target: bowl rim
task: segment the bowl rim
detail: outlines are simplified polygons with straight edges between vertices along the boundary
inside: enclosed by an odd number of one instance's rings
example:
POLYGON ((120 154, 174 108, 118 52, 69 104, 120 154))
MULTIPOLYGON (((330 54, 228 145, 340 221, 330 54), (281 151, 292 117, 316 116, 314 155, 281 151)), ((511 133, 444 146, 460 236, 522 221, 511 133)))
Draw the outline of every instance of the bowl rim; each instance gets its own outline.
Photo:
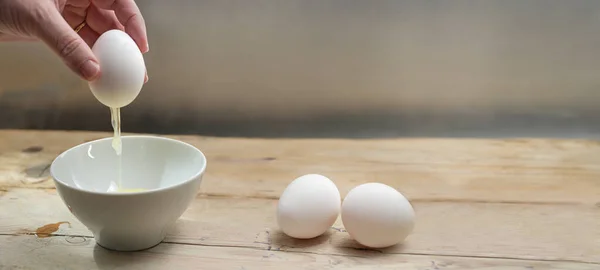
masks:
POLYGON ((81 147, 85 147, 99 142, 113 139, 113 137, 107 137, 93 140, 76 145, 62 152, 54 158, 50 166, 50 175, 56 184, 79 192, 97 195, 108 196, 136 196, 140 195, 158 193, 174 189, 188 184, 204 174, 207 166, 207 159, 203 152, 196 147, 186 142, 179 140, 162 136, 150 135, 126 135, 121 137, 121 139, 127 138, 130 139, 153 139, 167 141, 182 144, 192 149, 198 153, 203 161, 204 161, 202 167, 194 175, 183 181, 174 185, 137 192, 106 192, 92 191, 69 185, 55 176, 54 171, 56 161, 67 153, 81 147))

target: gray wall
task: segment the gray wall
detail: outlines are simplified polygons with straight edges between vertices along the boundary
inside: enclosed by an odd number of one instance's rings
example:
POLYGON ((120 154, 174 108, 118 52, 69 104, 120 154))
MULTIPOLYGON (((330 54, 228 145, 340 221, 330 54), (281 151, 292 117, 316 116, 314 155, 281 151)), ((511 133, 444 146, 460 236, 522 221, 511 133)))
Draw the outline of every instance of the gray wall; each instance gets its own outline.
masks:
MULTIPOLYGON (((194 133, 214 135, 257 136, 565 136, 587 137, 600 135, 600 121, 596 120, 600 101, 600 0, 431 0, 427 1, 375 0, 138 0, 147 22, 151 51, 145 56, 150 79, 135 102, 123 110, 123 130, 168 133, 194 133)), ((84 83, 70 73, 50 51, 39 44, 14 44, 0 44, 0 127, 110 130, 108 110, 95 100, 84 83)))

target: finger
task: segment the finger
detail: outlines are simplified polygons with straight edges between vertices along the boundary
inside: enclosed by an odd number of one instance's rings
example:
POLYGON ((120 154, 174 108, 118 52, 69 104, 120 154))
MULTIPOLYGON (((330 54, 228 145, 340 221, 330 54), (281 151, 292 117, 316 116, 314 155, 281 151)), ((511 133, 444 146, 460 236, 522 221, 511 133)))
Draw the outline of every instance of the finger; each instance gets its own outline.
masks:
POLYGON ((92 0, 93 5, 103 9, 114 10, 116 17, 124 27, 125 31, 131 36, 143 53, 147 52, 149 49, 147 38, 145 23, 143 18, 139 9, 133 0, 92 0))
POLYGON ((64 61, 67 66, 81 77, 89 81, 96 79, 99 75, 100 69, 98 62, 89 46, 85 42, 69 25, 55 7, 43 9, 36 13, 39 17, 35 19, 38 24, 35 33, 41 39, 64 61))
POLYGON ((124 30, 124 28, 118 20, 113 10, 109 10, 101 9, 95 6, 96 5, 91 5, 88 10, 86 21, 89 26, 96 32, 101 34, 109 30, 115 29, 124 30))
POLYGON ((81 29, 78 34, 86 43, 89 47, 92 47, 100 35, 92 29, 87 25, 81 29))
POLYGON ((86 16, 85 11, 82 15, 80 11, 75 10, 71 8, 65 7, 63 14, 64 19, 65 19, 71 28, 74 28, 84 21, 86 16))
POLYGON ((68 2, 65 7, 70 6, 78 8, 87 9, 90 4, 90 1, 88 0, 68 0, 68 2))

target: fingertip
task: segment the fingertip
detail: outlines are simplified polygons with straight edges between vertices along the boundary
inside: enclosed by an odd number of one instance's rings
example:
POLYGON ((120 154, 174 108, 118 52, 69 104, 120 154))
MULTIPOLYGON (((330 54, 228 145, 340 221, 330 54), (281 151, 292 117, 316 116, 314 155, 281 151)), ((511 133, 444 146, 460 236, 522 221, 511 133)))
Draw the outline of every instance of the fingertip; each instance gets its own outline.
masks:
POLYGON ((80 68, 80 72, 84 79, 88 81, 93 81, 99 77, 100 73, 100 67, 98 63, 96 61, 89 59, 84 62, 80 68))
POLYGON ((143 53, 147 53, 149 50, 149 46, 146 35, 142 33, 142 34, 131 33, 130 35, 133 37, 141 52, 143 53))
POLYGON ((139 43, 135 42, 138 44, 138 48, 139 48, 142 54, 144 54, 148 52, 149 51, 149 47, 147 43, 139 43))
POLYGON ((142 53, 147 53, 149 50, 149 46, 146 38, 144 34, 140 34, 140 33, 136 31, 132 31, 129 29, 128 28, 125 32, 132 38, 137 45, 139 49, 142 53))
POLYGON ((147 35, 146 31, 145 26, 142 21, 135 21, 130 23, 130 24, 125 26, 125 32, 131 36, 138 46, 138 47, 142 53, 146 53, 149 51, 149 47, 147 35))

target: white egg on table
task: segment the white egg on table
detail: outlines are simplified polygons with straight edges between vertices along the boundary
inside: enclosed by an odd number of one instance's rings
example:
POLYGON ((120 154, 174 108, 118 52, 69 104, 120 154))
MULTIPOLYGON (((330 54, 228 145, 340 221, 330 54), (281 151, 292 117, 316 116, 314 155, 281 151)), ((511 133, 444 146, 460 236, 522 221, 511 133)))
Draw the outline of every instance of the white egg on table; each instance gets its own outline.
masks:
POLYGON ((399 192, 395 189, 387 185, 379 183, 367 183, 354 187, 344 198, 341 211, 342 221, 346 230, 352 238, 364 246, 374 248, 383 248, 395 245, 404 241, 407 236, 412 232, 414 227, 415 213, 413 208, 408 200, 399 192))
POLYGON ((324 176, 316 174, 307 174, 296 179, 287 186, 280 197, 277 208, 277 221, 280 228, 285 234, 293 238, 304 239, 314 238, 323 234, 333 225, 339 216, 341 205, 341 197, 338 188, 331 180, 324 176))
POLYGON ((126 33, 120 30, 109 30, 101 35, 93 45, 92 50, 98 60, 101 72, 99 77, 88 84, 94 96, 103 104, 112 108, 121 108, 131 103, 139 94, 144 83, 145 77, 145 63, 142 54, 134 40, 126 33))

